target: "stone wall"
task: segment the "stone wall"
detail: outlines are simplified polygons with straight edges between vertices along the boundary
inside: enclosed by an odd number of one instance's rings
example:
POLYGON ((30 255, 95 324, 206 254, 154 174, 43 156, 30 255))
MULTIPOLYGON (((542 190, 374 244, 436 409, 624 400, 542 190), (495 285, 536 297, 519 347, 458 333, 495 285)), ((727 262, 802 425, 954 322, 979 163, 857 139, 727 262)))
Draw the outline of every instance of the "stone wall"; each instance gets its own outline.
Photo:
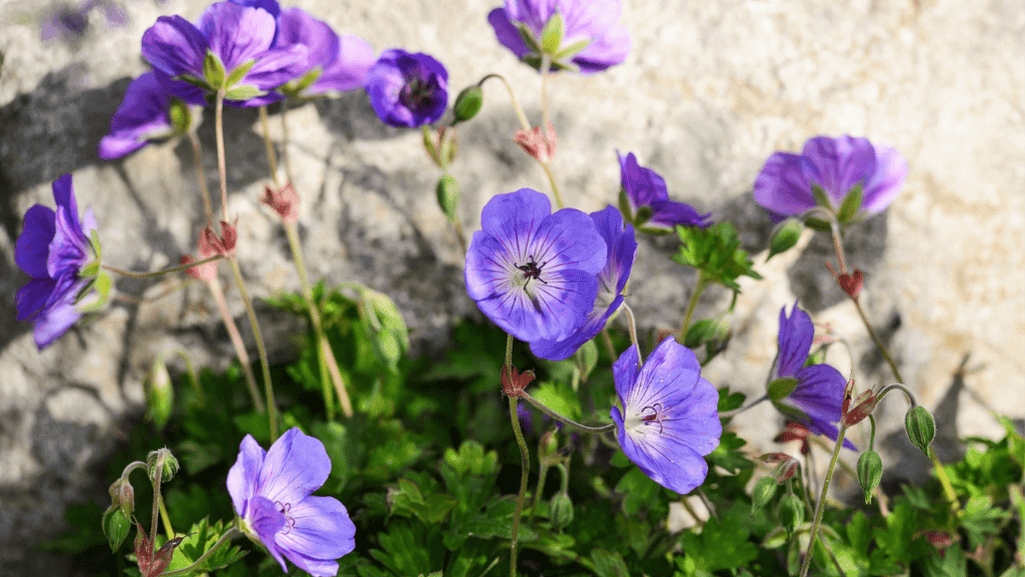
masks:
MULTIPOLYGON (((630 152, 666 178, 672 196, 735 223, 767 282, 743 284, 730 350, 705 371, 712 383, 757 393, 773 360, 779 307, 795 301, 849 339, 866 385, 893 381, 850 306, 821 262, 832 257, 826 238, 807 233, 798 250, 763 263, 770 221, 752 201, 750 187, 765 158, 775 150, 797 150, 811 135, 848 133, 891 144, 905 155, 911 170, 904 191, 889 210, 851 233, 848 258, 868 275, 862 300, 912 388, 941 421, 940 457, 956 457, 958 435, 1001 435, 991 410, 1025 419, 1025 16, 1018 2, 746 0, 702 2, 628 1, 622 17, 635 43, 627 62, 594 77, 560 75, 550 83, 550 106, 560 141, 554 169, 568 203, 591 212, 615 201, 620 179, 615 151, 630 152), (952 375, 969 352, 969 375, 957 380, 952 375)), ((139 51, 141 35, 160 15, 179 14, 194 21, 207 3, 199 0, 100 2, 86 12, 67 2, 0 1, 0 308, 8 320, 0 324, 0 575, 74 574, 65 559, 27 550, 28 544, 60 533, 64 507, 86 498, 104 499, 107 480, 98 475, 125 422, 139 417, 145 368, 161 352, 183 348, 200 365, 225 366, 232 348, 205 287, 195 286, 160 296, 179 281, 117 281, 118 298, 103 314, 76 327, 46 351, 36 352, 29 325, 14 322, 14 294, 27 277, 14 265, 13 250, 24 212, 36 202, 52 205, 51 181, 70 171, 80 204, 95 209, 107 263, 138 270, 165 267, 192 250, 202 218, 188 143, 174 141, 150 146, 122 161, 102 162, 94 154, 129 81, 147 69, 139 51)), ((478 313, 462 287, 462 256, 433 196, 438 172, 422 151, 420 132, 390 129, 379 123, 362 92, 307 105, 290 112, 291 156, 302 201, 300 225, 312 277, 363 282, 394 297, 412 329, 418 351, 439 351, 454 319, 478 313)), ((453 93, 493 71, 506 75, 534 123, 540 118, 539 77, 497 44, 485 17, 498 0, 440 3, 433 0, 359 1, 295 0, 341 33, 357 33, 380 51, 393 46, 432 54, 448 67, 453 93)), ((231 110, 227 118, 229 208, 239 219, 239 254, 250 288, 257 298, 297 287, 282 229, 274 215, 256 201, 267 178, 258 120, 254 110, 231 110)), ((506 94, 492 82, 480 117, 459 130, 460 156, 453 171, 463 188, 462 225, 475 231, 481 207, 493 195, 526 186, 547 190, 543 174, 510 140, 517 125, 506 94)), ((694 279, 668 260, 672 242, 642 240, 628 299, 646 329, 682 316, 694 279)), ((905 406, 894 398, 882 406, 884 457, 905 477, 926 468, 898 429, 905 406)), ((780 420, 764 405, 744 417, 741 432, 767 448, 780 420)), ((295 325, 262 308, 274 358, 289 358, 295 325)), ((199 132, 207 146, 206 179, 216 183, 211 115, 199 132)), ((710 290, 698 313, 720 311, 726 294, 710 290)), ((237 295, 228 295, 235 316, 244 316, 237 295)), ((273 115, 272 132, 280 137, 280 120, 273 115)), ((830 356, 842 371, 850 360, 830 356)))

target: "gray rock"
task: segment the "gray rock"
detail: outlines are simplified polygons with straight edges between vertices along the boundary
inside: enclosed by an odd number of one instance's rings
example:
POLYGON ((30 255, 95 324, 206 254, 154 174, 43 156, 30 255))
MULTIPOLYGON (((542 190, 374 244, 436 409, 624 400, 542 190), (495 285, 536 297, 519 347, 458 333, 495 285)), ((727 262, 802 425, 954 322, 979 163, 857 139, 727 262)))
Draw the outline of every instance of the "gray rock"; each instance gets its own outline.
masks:
MULTIPOLYGON (((857 316, 821 263, 833 256, 825 237, 808 235, 797 250, 763 263, 770 222, 750 197, 751 184, 766 157, 776 150, 798 150, 805 139, 820 133, 865 135, 898 147, 912 168, 904 191, 888 211, 850 232, 847 257, 868 275, 862 302, 919 401, 940 416, 942 458, 957 457, 957 435, 1001 436, 990 410, 1025 419, 1025 66, 1025 15, 1014 1, 951 5, 915 1, 829 5, 807 0, 751 0, 684 4, 664 1, 627 4, 622 17, 635 43, 627 63, 591 77, 560 75, 549 84, 551 113, 560 137, 554 170, 568 203, 591 212, 615 201, 620 181, 614 150, 631 151, 666 178, 672 196, 735 223, 765 282, 744 282, 730 349, 705 370, 711 382, 758 395, 775 352, 778 309, 796 300, 852 344, 854 360, 836 350, 828 359, 845 373, 853 363, 862 387, 893 381, 857 316), (968 352, 973 373, 952 377, 968 352)), ((94 207, 107 261, 125 268, 156 270, 191 252, 203 219, 187 142, 156 143, 118 163, 98 161, 94 152, 131 79, 147 69, 138 49, 142 32, 164 13, 196 19, 206 3, 195 0, 103 2, 83 15, 68 3, 7 0, 0 7, 4 37, 0 80, 0 302, 13 320, 15 292, 25 279, 12 260, 23 213, 35 202, 51 204, 50 182, 71 171, 80 204, 94 207)), ((29 544, 60 534, 64 507, 81 499, 107 499, 97 467, 109 453, 123 423, 141 414, 142 378, 155 356, 172 349, 186 349, 197 364, 224 367, 233 355, 211 298, 198 284, 149 302, 177 280, 158 283, 119 279, 119 298, 103 314, 76 327, 45 352, 36 352, 27 323, 0 322, 0 575, 73 573, 65 560, 26 549, 29 544)), ((422 151, 419 132, 390 129, 378 122, 362 92, 290 111, 288 148, 302 199, 300 226, 311 277, 364 283, 395 298, 411 328, 417 351, 441 349, 453 320, 478 313, 462 288, 462 254, 433 197, 438 172, 422 151)), ((497 44, 484 17, 498 1, 470 0, 443 15, 432 0, 345 3, 311 0, 295 2, 342 32, 361 35, 379 51, 394 46, 429 52, 448 66, 453 93, 493 71, 507 75, 533 123, 540 123, 539 77, 497 44)), ((298 287, 279 223, 257 200, 267 179, 257 115, 251 110, 231 110, 226 119, 231 215, 239 217, 239 254, 251 293, 260 298, 298 287)), ((500 84, 491 82, 481 117, 460 128, 460 156, 453 170, 463 191, 462 222, 469 233, 477 228, 480 209, 492 195, 528 186, 547 191, 544 176, 510 141, 517 124, 500 84)), ((690 297, 694 276, 668 261, 673 242, 642 240, 629 298, 643 328, 672 328, 690 297)), ((881 408, 880 440, 889 471, 919 479, 926 468, 899 429, 906 406, 893 396, 881 408)), ((755 452, 779 449, 771 440, 782 420, 763 405, 736 422, 755 452)), ((293 354, 290 336, 302 327, 292 322, 267 338, 277 360, 293 354)), ((200 132, 206 149, 205 178, 217 183, 210 114, 200 132)), ((726 293, 711 289, 701 300, 698 314, 715 314, 726 305, 726 293)), ((285 319, 262 307, 263 327, 278 327, 285 319)), ((244 321, 240 300, 231 293, 232 314, 244 321)), ((280 136, 280 118, 272 116, 272 132, 280 136)))

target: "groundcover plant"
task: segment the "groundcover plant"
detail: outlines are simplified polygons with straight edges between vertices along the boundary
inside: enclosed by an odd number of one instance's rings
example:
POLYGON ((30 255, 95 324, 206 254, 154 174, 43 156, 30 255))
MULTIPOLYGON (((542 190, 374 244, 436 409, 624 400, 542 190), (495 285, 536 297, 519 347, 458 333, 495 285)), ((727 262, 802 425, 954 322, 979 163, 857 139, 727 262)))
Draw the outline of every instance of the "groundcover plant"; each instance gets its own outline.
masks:
MULTIPOLYGON (((162 355, 155 360, 146 391, 147 419, 130 432, 111 465, 110 507, 79 507, 68 517, 76 532, 49 547, 76 554, 87 573, 155 576, 192 575, 517 576, 1022 575, 1025 442, 1007 419, 1002 441, 975 440, 962 461, 943 465, 930 447, 939 423, 917 401, 863 312, 864 326, 821 328, 799 302, 767 302, 767 314, 780 316, 775 361, 764 369, 765 394, 753 400, 701 375, 706 364, 730 347, 731 320, 744 283, 762 280, 731 223, 673 198, 665 178, 631 151, 593 151, 591 159, 618 159, 620 182, 609 187, 607 207, 589 213, 573 207, 573 191, 559 187, 557 133, 545 99, 554 75, 600 75, 626 62, 632 46, 618 0, 510 0, 480 16, 483 31, 536 73, 542 106, 534 123, 519 106, 515 87, 496 71, 456 93, 443 63, 429 54, 373 44, 300 9, 269 0, 213 2, 197 19, 163 15, 140 37, 139 54, 153 67, 130 84, 97 153, 103 159, 119 159, 161 139, 184 138, 196 153, 198 185, 204 208, 193 251, 178 266, 158 271, 123 271, 102 258, 104 232, 78 203, 100 192, 75 190, 70 174, 53 181, 54 205, 29 208, 15 246, 15 262, 32 278, 16 293, 17 320, 33 323, 36 345, 42 350, 111 299, 111 276, 174 275, 203 282, 217 305, 239 362, 224 373, 192 366, 172 381, 162 355), (465 298, 476 303, 483 318, 456 322, 444 356, 412 357, 407 326, 390 296, 353 281, 334 286, 308 278, 299 229, 299 204, 310 196, 293 179, 285 142, 274 143, 266 129, 269 113, 280 117, 286 138, 289 106, 361 90, 381 122, 399 130, 420 129, 427 155, 436 165, 438 207, 451 225, 451 240, 464 254, 465 298), (302 290, 265 301, 308 322, 296 361, 271 366, 236 251, 247 223, 229 207, 223 118, 236 108, 260 108, 269 170, 261 201, 281 218, 302 290), (539 166, 536 186, 501 192, 486 201, 468 238, 458 182, 450 169, 475 142, 455 136, 481 109, 485 100, 511 105, 520 124, 505 135, 539 166), (672 261, 695 278, 683 317, 665 319, 674 328, 644 335, 631 310, 630 278, 645 234, 673 247, 672 261), (933 463, 933 481, 884 493, 874 411, 884 402, 906 410, 905 435, 933 463), (778 440, 800 442, 795 453, 754 454, 732 426, 767 400, 787 419, 778 440), (869 332, 892 373, 892 382, 871 385, 840 369, 847 329, 869 332), (205 108, 211 108, 219 189, 210 195, 201 166, 204 150, 197 129, 205 108), (219 269, 229 270, 257 347, 253 360, 227 307, 219 269), (728 306, 707 318, 696 318, 698 298, 712 286, 730 296, 728 306), (836 476, 855 480, 865 501, 842 504, 828 492, 836 476), (675 503, 690 526, 670 531, 675 503), (854 426, 869 430, 856 445, 846 436, 854 426), (824 474, 813 465, 816 452, 829 463, 824 474)), ((804 235, 824 234, 834 245, 833 286, 860 311, 864 274, 845 261, 845 233, 898 199, 909 168, 899 150, 864 136, 810 134, 800 154, 771 150, 751 187, 754 200, 777 225, 768 238, 769 258, 792 249, 804 235)))

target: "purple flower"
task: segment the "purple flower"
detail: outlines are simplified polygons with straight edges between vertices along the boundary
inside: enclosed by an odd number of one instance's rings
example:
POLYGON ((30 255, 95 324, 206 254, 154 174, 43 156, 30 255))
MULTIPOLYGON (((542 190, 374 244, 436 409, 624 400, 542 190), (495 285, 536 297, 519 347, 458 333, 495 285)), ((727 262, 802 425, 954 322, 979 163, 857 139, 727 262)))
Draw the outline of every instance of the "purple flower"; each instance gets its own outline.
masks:
POLYGON ((173 101, 165 85, 158 80, 156 73, 148 72, 135 79, 129 84, 122 102, 112 119, 110 133, 101 139, 98 150, 99 158, 106 160, 121 158, 145 146, 150 142, 183 133, 188 130, 193 119, 200 118, 189 107, 177 99, 173 101), (172 106, 177 106, 183 126, 177 128, 171 112, 172 106))
POLYGON ((325 95, 343 92, 362 87, 367 73, 376 61, 374 51, 366 42, 354 35, 339 36, 325 23, 314 18, 300 8, 285 8, 277 18, 277 34, 274 44, 277 48, 296 45, 305 47, 305 60, 297 67, 298 71, 296 76, 278 90, 292 97, 325 95))
POLYGON ((83 315, 75 305, 93 280, 81 274, 84 267, 96 258, 90 239, 97 227, 91 210, 87 208, 80 221, 70 174, 65 174, 52 183, 56 210, 37 204, 30 208, 25 215, 23 231, 16 242, 15 259, 20 268, 32 277, 16 294, 17 320, 33 322, 35 343, 40 350, 48 346, 69 329, 83 315))
POLYGON ((710 213, 702 215, 689 205, 669 200, 666 183, 662 177, 651 169, 639 166, 633 153, 623 156, 617 152, 621 168, 620 210, 639 228, 645 232, 656 234, 669 232, 677 225, 705 227, 709 226, 710 213))
POLYGON ((530 343, 543 339, 558 341, 567 338, 583 325, 594 306, 598 290, 597 274, 606 264, 606 244, 589 215, 574 209, 563 209, 552 214, 550 202, 545 195, 530 189, 521 189, 514 192, 495 196, 484 207, 481 218, 482 230, 474 233, 466 257, 465 280, 468 293, 485 315, 513 337, 530 343))
POLYGON ((269 91, 296 77, 306 59, 307 49, 301 44, 272 48, 277 28, 274 16, 265 9, 240 5, 230 2, 217 2, 208 7, 201 16, 198 27, 179 16, 162 17, 142 35, 142 53, 175 96, 194 104, 204 104, 204 97, 225 89, 225 98, 237 105, 261 105, 282 97, 269 91))
MULTIPOLYGON (((785 306, 781 309, 778 342, 779 349, 773 373, 773 380, 790 378, 796 380, 791 391, 780 399, 773 399, 773 404, 784 414, 802 424, 814 433, 827 436, 835 441, 839 434, 835 424, 841 420, 841 409, 846 381, 839 371, 832 367, 824 364, 805 366, 813 341, 814 327, 808 314, 798 308, 795 302, 790 317, 786 316, 785 306)), ((856 450, 856 446, 845 438, 843 445, 848 449, 856 450)))
POLYGON ((681 494, 686 494, 702 483, 707 475, 707 464, 703 458, 718 446, 722 430, 717 410, 718 392, 700 373, 700 366, 693 352, 675 341, 673 337, 668 337, 656 347, 643 366, 639 367, 637 346, 633 345, 622 354, 613 366, 616 391, 623 409, 613 406, 611 416, 617 427, 618 440, 625 454, 647 475, 662 486, 681 494))
POLYGON ((541 339, 531 343, 531 350, 536 356, 551 360, 563 360, 574 354, 579 347, 599 333, 603 329, 611 315, 617 311, 623 300, 622 294, 631 271, 637 247, 632 226, 624 224, 621 214, 612 205, 603 210, 589 214, 597 230, 607 245, 607 258, 604 268, 597 274, 598 292, 595 302, 584 323, 567 337, 561 340, 541 339))
POLYGON ((626 28, 618 22, 621 9, 620 0, 506 0, 505 7, 492 10, 488 17, 498 40, 524 62, 540 70, 543 52, 550 56, 551 70, 570 69, 586 74, 603 71, 609 67, 623 62, 630 50, 631 42, 626 28), (553 17, 562 18, 562 35, 543 38, 542 32, 553 17))
POLYGON ((351 552, 355 546, 355 528, 343 504, 333 497, 309 496, 313 491, 322 486, 329 476, 331 463, 323 444, 316 438, 303 434, 297 427, 286 432, 265 452, 249 434, 243 439, 237 460, 228 473, 227 486, 243 531, 252 539, 262 544, 287 573, 283 555, 300 568, 313 576, 332 576, 337 574, 338 564, 335 560, 351 552))
POLYGON ((365 88, 375 112, 384 123, 397 127, 416 127, 435 122, 443 115, 447 106, 447 87, 448 73, 444 66, 431 56, 421 53, 409 53, 400 49, 390 49, 383 53, 365 77, 365 88))
POLYGON ((838 210, 854 187, 861 186, 862 203, 853 217, 862 218, 881 212, 893 201, 903 185, 907 172, 907 163, 897 149, 884 145, 873 145, 867 138, 856 138, 845 135, 837 138, 818 136, 806 141, 801 155, 779 151, 770 156, 755 181, 754 194, 756 202, 771 213, 775 220, 802 213, 818 205, 812 188, 819 188, 830 209, 838 210))

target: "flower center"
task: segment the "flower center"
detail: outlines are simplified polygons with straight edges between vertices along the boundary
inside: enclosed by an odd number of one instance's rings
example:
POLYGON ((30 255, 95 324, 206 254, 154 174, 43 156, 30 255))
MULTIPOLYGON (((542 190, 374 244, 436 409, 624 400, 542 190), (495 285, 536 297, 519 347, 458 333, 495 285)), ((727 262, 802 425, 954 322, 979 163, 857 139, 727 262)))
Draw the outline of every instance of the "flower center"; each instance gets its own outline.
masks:
POLYGON ((547 282, 540 278, 541 271, 541 267, 547 264, 548 261, 538 264, 532 255, 528 257, 528 262, 522 265, 513 264, 516 268, 523 272, 523 278, 526 279, 524 283, 524 289, 528 285, 531 279, 536 279, 540 282, 547 285, 547 282))
POLYGON ((428 83, 418 78, 410 78, 403 87, 400 93, 400 100, 404 106, 411 110, 422 112, 429 107, 434 95, 433 87, 428 83))
POLYGON ((664 417, 664 411, 662 403, 656 403, 646 406, 641 409, 641 422, 646 425, 657 424, 659 428, 659 433, 663 433, 663 425, 661 421, 664 417))
POLYGON ((290 509, 290 503, 282 503, 278 501, 275 501, 275 505, 278 511, 284 515, 286 520, 284 525, 280 531, 283 534, 288 534, 294 527, 296 523, 295 519, 289 515, 290 509))

